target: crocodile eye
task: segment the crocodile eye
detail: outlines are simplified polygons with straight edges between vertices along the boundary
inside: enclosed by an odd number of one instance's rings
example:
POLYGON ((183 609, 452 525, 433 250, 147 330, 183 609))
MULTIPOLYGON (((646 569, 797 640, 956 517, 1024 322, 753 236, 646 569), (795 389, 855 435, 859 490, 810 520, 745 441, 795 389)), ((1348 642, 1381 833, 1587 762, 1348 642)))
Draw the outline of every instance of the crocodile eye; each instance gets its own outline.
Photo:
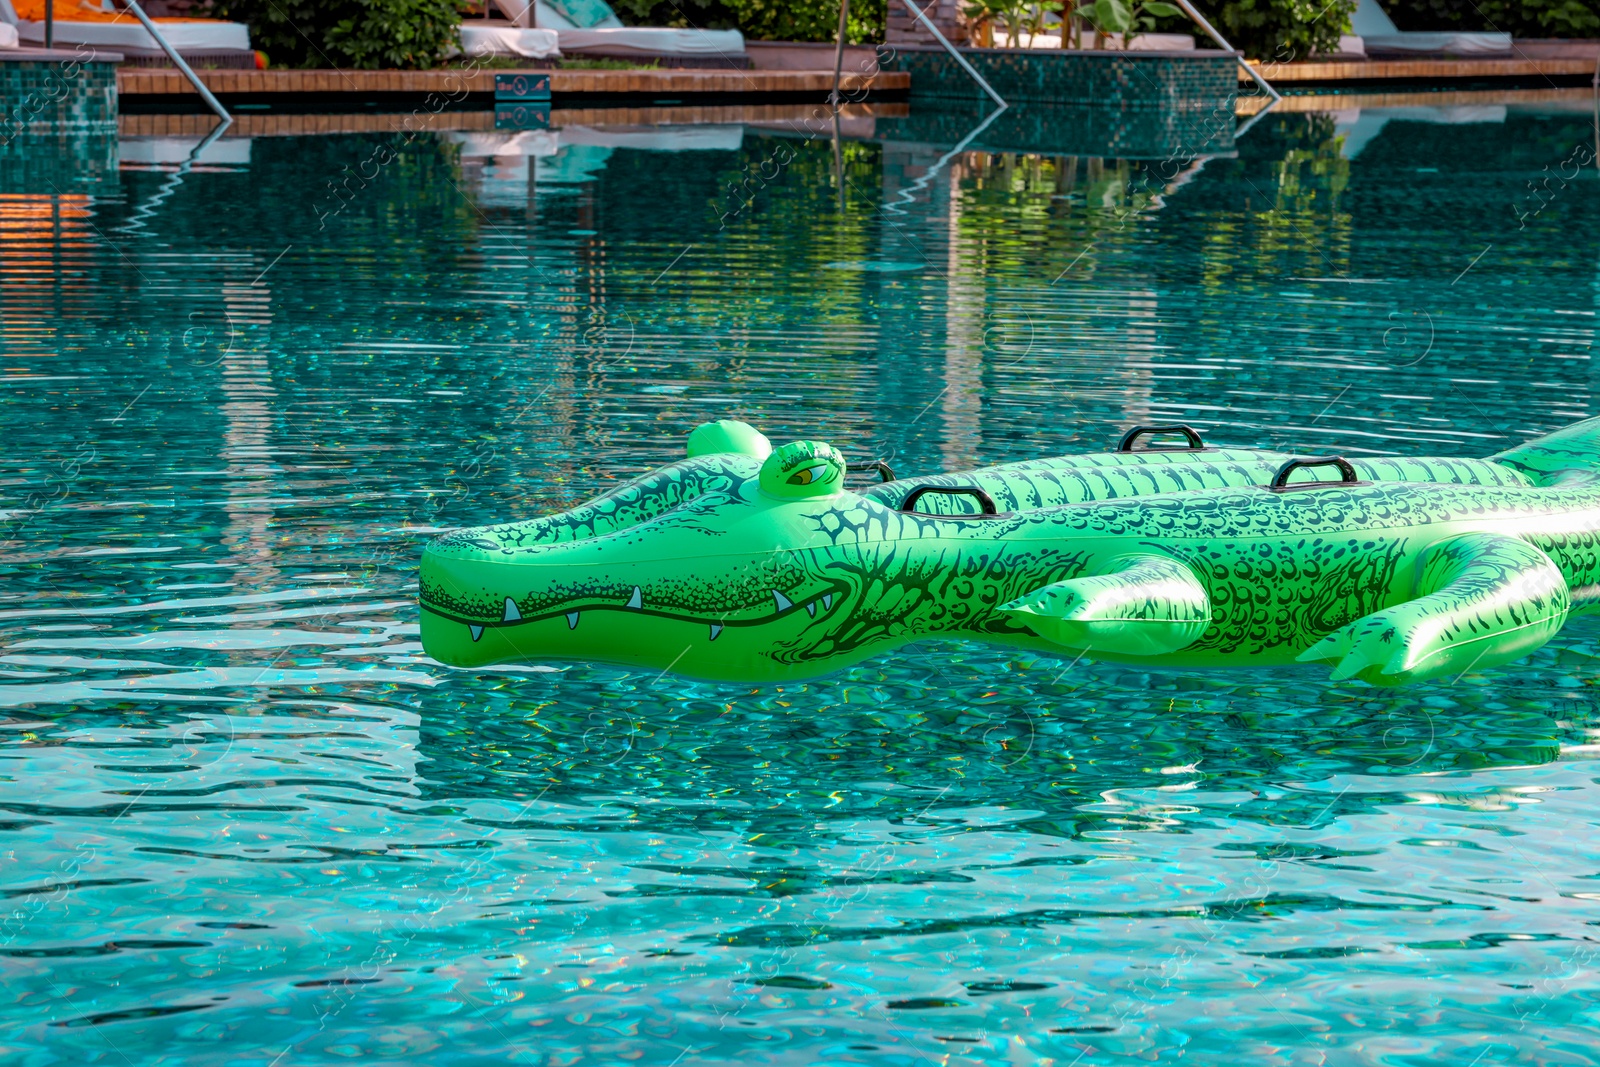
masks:
POLYGON ((841 491, 846 465, 842 456, 825 443, 802 441, 784 445, 774 450, 763 462, 759 477, 760 489, 769 496, 789 499, 833 496, 841 491))
POLYGON ((787 479, 788 484, 795 485, 807 485, 825 480, 829 473, 830 469, 826 463, 820 463, 797 471, 787 479))

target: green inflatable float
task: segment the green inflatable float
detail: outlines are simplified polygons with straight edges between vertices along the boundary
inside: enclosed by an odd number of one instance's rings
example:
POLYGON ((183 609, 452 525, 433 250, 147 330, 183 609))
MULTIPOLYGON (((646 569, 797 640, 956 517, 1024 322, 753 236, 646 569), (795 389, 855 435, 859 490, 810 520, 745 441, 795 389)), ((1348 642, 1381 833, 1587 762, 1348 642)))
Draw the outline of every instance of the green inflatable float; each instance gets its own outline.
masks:
POLYGON ((1266 451, 1207 447, 1189 427, 1139 427, 1114 452, 1013 463, 964 473, 895 480, 885 464, 873 464, 885 481, 857 490, 846 487, 846 459, 825 442, 799 441, 776 448, 743 422, 709 423, 689 435, 687 456, 570 511, 524 522, 456 531, 427 546, 421 568, 421 636, 427 654, 456 667, 534 660, 598 661, 709 679, 771 683, 817 676, 913 641, 949 637, 1168 668, 1250 666, 1309 661, 1331 664, 1333 677, 1395 686, 1515 661, 1550 639, 1573 612, 1589 610, 1600 596, 1600 419, 1592 419, 1486 459, 1302 457, 1266 451))

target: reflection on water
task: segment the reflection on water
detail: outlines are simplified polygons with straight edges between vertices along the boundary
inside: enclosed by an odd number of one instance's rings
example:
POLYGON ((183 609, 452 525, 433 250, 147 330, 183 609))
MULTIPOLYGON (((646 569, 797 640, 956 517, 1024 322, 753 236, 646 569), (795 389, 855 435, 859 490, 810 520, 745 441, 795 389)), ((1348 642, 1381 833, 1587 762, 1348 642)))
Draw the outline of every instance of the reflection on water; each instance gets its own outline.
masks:
POLYGON ((8 185, 0 202, 0 413, 9 439, 0 480, 0 883, 6 1043, 18 1063, 621 1063, 1387 1063, 1585 1062, 1591 1055, 1595 854, 1596 626, 1581 621, 1523 665, 1397 692, 1328 683, 1314 670, 1155 673, 966 645, 923 645, 805 685, 751 689, 568 664, 450 671, 420 654, 413 597, 418 546, 436 530, 561 508, 680 453, 683 432, 708 417, 744 417, 780 440, 814 435, 910 474, 1104 446, 1130 423, 1187 420, 1219 442, 1368 454, 1426 451, 1479 455, 1590 413, 1600 227, 1594 167, 1562 170, 1594 128, 1579 104, 1490 102, 1475 107, 1267 114, 1228 152, 1174 161, 1110 159, 1052 146, 908 137, 909 119, 853 116, 840 139, 768 116, 689 129, 579 122, 547 131, 446 130, 410 141, 379 132, 225 138, 191 161, 187 133, 125 132, 108 189, 8 185))

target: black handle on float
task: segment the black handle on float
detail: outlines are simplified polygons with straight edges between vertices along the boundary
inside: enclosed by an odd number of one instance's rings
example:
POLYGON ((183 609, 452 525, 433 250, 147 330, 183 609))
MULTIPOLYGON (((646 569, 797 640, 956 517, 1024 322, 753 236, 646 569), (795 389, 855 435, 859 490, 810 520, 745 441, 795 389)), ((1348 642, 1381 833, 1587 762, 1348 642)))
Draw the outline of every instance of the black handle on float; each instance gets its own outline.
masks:
POLYGON ((1182 424, 1168 425, 1136 426, 1129 430, 1122 438, 1117 449, 1118 452, 1132 452, 1134 444, 1139 437, 1152 434, 1182 433, 1187 441, 1186 449, 1197 450, 1206 448, 1200 434, 1190 426, 1182 424))
POLYGON ((893 470, 886 461, 879 459, 867 463, 847 465, 847 473, 875 471, 880 474, 882 482, 886 483, 896 480, 896 476, 893 470))
MULTIPOLYGON (((999 513, 992 497, 983 489, 973 486, 950 486, 924 485, 918 487, 906 496, 899 508, 901 512, 914 512, 914 506, 921 497, 929 493, 970 496, 976 499, 984 516, 994 516, 999 513)), ((948 518, 962 516, 935 516, 948 518)))
POLYGON ((1341 456, 1331 456, 1298 458, 1287 461, 1278 468, 1269 487, 1274 490, 1309 488, 1328 485, 1357 483, 1359 479, 1352 465, 1341 456), (1336 466, 1341 474, 1341 482, 1316 481, 1289 486, 1287 479, 1295 469, 1322 467, 1320 466, 1336 466))

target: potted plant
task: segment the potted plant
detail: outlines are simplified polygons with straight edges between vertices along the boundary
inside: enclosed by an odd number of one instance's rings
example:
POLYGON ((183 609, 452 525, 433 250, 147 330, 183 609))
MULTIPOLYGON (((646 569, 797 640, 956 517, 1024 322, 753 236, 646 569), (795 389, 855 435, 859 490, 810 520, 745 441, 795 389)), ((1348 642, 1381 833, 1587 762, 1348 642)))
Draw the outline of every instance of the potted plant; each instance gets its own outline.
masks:
POLYGON ((972 28, 970 36, 976 47, 994 48, 994 24, 1003 19, 1003 11, 1006 0, 976 0, 963 8, 963 13, 972 28))
POLYGON ((1020 48, 1022 35, 1037 36, 1043 32, 1044 20, 1048 12, 1059 12, 1062 8, 1061 0, 976 0, 963 9, 963 13, 974 27, 973 36, 980 47, 994 47, 994 27, 997 22, 1005 28, 1005 47, 1020 48))
POLYGON ((1183 14, 1178 7, 1162 0, 1095 0, 1076 9, 1092 24, 1096 31, 1096 47, 1101 47, 1102 36, 1120 35, 1124 51, 1128 49, 1133 38, 1140 33, 1155 29, 1157 17, 1170 17, 1183 14))

